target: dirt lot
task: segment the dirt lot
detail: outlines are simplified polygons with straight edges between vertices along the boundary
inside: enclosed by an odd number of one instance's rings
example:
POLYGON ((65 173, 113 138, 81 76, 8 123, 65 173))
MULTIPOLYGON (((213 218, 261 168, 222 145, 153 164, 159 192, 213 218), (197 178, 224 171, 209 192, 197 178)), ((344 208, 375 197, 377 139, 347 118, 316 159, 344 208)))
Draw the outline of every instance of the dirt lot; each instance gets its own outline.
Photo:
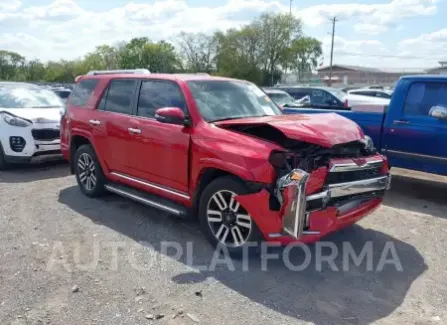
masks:
MULTIPOLYGON (((336 260, 338 271, 326 264, 320 272, 311 266, 300 272, 289 270, 282 261, 270 261, 265 272, 259 259, 250 260, 249 272, 244 272, 240 261, 235 263, 235 271, 229 271, 226 265, 218 265, 215 271, 200 271, 200 265, 209 265, 214 252, 200 234, 195 223, 176 220, 166 215, 113 195, 98 200, 85 198, 78 189, 65 164, 48 164, 40 166, 20 167, 0 174, 0 324, 109 324, 257 324, 447 324, 447 179, 440 177, 395 170, 392 187, 382 207, 357 225, 326 238, 342 251, 344 241, 361 248, 367 242, 373 243, 375 268, 386 244, 391 243, 396 249, 403 271, 390 264, 381 271, 368 271, 366 265, 351 265, 347 271, 341 270, 341 254, 336 260), (193 244, 192 254, 173 259, 174 252, 163 251, 161 241, 176 241, 186 248, 193 244)), ((291 257, 298 261, 303 256, 298 253, 291 257)))

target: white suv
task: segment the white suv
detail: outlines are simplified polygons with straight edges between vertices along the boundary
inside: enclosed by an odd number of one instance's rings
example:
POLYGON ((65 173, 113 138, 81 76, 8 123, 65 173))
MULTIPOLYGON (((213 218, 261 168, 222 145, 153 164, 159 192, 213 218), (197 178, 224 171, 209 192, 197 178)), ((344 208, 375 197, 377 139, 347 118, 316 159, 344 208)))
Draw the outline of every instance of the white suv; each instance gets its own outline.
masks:
POLYGON ((60 119, 64 109, 64 105, 59 97, 53 92, 42 87, 36 85, 24 83, 4 82, 0 82, 0 170, 6 168, 8 164, 17 163, 26 163, 31 162, 34 158, 39 156, 60 155, 60 119))

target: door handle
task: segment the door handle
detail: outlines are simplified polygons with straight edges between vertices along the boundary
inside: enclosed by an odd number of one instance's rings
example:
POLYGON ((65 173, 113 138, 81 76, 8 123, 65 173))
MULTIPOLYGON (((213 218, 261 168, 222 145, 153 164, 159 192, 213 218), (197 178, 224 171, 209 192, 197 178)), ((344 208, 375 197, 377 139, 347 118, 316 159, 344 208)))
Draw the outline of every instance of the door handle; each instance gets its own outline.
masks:
POLYGON ((141 134, 141 130, 136 128, 128 128, 129 133, 134 134, 141 134))
POLYGON ((409 121, 403 120, 394 120, 393 123, 396 124, 410 124, 409 121))
POLYGON ((89 122, 92 126, 93 125, 97 126, 101 124, 101 122, 97 120, 89 120, 89 122))

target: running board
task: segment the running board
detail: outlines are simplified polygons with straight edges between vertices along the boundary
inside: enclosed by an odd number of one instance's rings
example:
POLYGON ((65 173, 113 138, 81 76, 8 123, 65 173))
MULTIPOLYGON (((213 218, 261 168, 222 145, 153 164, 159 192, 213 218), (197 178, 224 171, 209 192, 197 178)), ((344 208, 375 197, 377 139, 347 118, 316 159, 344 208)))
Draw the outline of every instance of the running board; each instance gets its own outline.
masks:
POLYGON ((142 191, 121 184, 115 183, 110 183, 105 185, 105 187, 108 191, 121 196, 135 201, 145 205, 151 207, 173 214, 179 217, 186 218, 188 214, 188 209, 181 205, 176 203, 142 191))

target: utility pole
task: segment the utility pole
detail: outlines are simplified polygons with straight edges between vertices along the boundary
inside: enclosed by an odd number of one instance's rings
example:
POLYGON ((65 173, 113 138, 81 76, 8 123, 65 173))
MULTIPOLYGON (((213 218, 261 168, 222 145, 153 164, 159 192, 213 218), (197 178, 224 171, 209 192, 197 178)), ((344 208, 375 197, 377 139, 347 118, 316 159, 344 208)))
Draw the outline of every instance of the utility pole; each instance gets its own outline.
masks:
POLYGON ((337 19, 338 18, 334 17, 331 19, 332 23, 332 38, 331 47, 330 62, 329 81, 329 86, 332 86, 332 74, 333 56, 334 43, 335 29, 335 25, 337 21, 337 19))
POLYGON ((290 5, 289 12, 291 16, 292 13, 292 4, 293 0, 290 0, 289 5, 290 5))

